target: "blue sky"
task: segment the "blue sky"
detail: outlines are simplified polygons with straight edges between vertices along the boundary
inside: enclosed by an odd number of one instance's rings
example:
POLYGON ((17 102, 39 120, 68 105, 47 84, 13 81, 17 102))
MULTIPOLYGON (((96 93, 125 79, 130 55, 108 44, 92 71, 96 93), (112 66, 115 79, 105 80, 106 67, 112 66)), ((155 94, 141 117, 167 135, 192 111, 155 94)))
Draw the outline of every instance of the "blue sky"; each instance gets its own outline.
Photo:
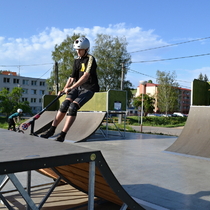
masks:
MULTIPOLYGON (((102 0, 78 1, 66 0, 1 0, 0 5, 0 70, 7 70, 19 72, 21 76, 41 78, 49 78, 53 62, 51 56, 55 44, 59 44, 69 35, 80 32, 87 35, 91 42, 92 47, 97 33, 109 34, 113 36, 126 37, 128 44, 127 51, 131 52, 189 41, 207 37, 210 37, 210 29, 209 25, 210 17, 210 0, 178 0, 174 1, 166 0, 102 0)), ((156 70, 176 73, 176 78, 181 87, 190 88, 192 80, 199 77, 199 73, 206 74, 210 80, 210 55, 181 59, 168 60, 156 62, 141 62, 147 61, 174 58, 205 54, 210 53, 210 38, 197 41, 191 42, 174 46, 139 52, 131 53, 133 63, 131 65, 126 78, 132 82, 134 89, 138 86, 140 80, 151 80, 156 83, 156 70)))

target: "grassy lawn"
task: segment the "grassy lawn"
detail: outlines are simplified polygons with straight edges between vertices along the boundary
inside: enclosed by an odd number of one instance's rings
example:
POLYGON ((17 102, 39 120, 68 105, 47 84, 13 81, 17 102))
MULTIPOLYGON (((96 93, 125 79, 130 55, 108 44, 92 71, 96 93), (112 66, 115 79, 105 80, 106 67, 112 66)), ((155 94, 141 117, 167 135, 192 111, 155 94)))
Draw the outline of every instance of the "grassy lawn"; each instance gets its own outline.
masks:
MULTIPOLYGON (((5 117, 0 117, 0 128, 7 129, 8 129, 8 127, 7 118, 5 117)), ((26 119, 22 120, 21 120, 19 124, 23 123, 25 120, 26 119)))
MULTIPOLYGON (((187 118, 188 117, 143 117, 143 125, 146 126, 163 127, 168 127, 168 128, 184 126, 186 122, 187 118)), ((136 125, 137 127, 140 123, 140 120, 138 116, 130 116, 126 119, 129 120, 129 124, 134 126, 136 125)))
MULTIPOLYGON (((187 117, 143 117, 143 125, 145 126, 164 127, 168 127, 168 128, 184 126, 186 121, 187 117)), ((131 127, 134 126, 139 126, 140 124, 140 119, 137 117, 139 116, 128 116, 126 120, 126 126, 125 128, 127 132, 137 132, 131 127)), ((7 118, 5 117, 0 117, 0 128, 7 129, 8 127, 7 118)), ((124 130, 124 122, 121 123, 123 124, 118 124, 118 117, 114 117, 111 119, 113 119, 117 126, 120 130, 124 130)), ((117 128, 113 125, 109 124, 109 130, 117 130, 117 128)), ((101 128, 106 130, 106 126, 103 124, 101 128)), ((21 123, 22 123, 26 120, 21 120, 20 124, 21 123)))
MULTIPOLYGON (((187 118, 188 117, 143 117, 143 124, 144 126, 163 127, 169 128, 180 127, 184 126, 186 122, 187 118)), ((131 127, 133 126, 139 126, 140 124, 140 119, 137 117, 139 116, 130 116, 126 118, 126 126, 125 128, 127 132, 138 132, 131 127)), ((120 124, 118 124, 118 117, 113 117, 112 119, 120 130, 124 130, 124 123, 120 124)), ((110 129, 108 130, 117 130, 117 129, 114 125, 110 124, 109 124, 108 128, 110 129)), ((105 124, 104 126, 103 124, 102 129, 106 129, 105 124)), ((111 123, 111 122, 112 121, 108 122, 111 123)))

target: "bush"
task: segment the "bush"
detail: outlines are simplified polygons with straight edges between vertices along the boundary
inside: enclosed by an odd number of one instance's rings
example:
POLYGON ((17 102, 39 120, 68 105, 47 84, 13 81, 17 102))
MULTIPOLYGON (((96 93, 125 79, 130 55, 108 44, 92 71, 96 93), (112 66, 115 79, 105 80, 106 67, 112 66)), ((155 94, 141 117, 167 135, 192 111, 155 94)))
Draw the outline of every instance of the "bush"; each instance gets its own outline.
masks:
MULTIPOLYGON (((187 117, 143 117, 143 124, 149 126, 181 126, 185 124, 187 117)), ((131 125, 138 125, 140 124, 140 120, 138 116, 130 116, 126 118, 129 119, 131 125)))

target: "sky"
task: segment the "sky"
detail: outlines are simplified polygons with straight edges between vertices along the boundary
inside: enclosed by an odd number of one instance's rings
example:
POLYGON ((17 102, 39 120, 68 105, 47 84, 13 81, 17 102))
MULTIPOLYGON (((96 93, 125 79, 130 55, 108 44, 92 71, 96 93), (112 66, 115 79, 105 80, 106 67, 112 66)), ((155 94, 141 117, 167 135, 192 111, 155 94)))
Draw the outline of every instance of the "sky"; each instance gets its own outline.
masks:
POLYGON ((74 33, 80 33, 85 34, 90 41, 92 48, 97 34, 106 34, 116 37, 125 37, 128 43, 127 48, 127 52, 131 54, 132 61, 125 79, 130 81, 135 89, 143 79, 146 81, 151 80, 156 84, 156 77, 157 70, 174 74, 177 81, 182 88, 191 88, 191 83, 193 79, 197 79, 200 73, 207 76, 210 81, 210 29, 209 25, 210 19, 210 0, 178 0, 174 1, 166 0, 93 0, 86 1, 60 0, 0 0, 0 70, 7 70, 17 72, 21 76, 48 79, 53 68, 53 62, 51 54, 56 44, 59 45, 69 35, 70 37, 74 33))

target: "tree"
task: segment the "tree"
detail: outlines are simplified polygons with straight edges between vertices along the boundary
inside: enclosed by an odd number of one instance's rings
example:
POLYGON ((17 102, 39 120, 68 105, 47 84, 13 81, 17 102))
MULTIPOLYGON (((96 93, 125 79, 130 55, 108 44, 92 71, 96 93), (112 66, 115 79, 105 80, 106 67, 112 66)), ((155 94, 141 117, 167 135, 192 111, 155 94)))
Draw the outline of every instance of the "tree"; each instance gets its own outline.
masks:
POLYGON ((203 76, 203 74, 201 72, 198 77, 198 80, 206 82, 210 81, 209 80, 206 74, 203 76))
POLYGON ((22 102, 21 100, 23 91, 24 90, 20 87, 14 87, 10 93, 5 87, 1 92, 0 90, 0 112, 6 115, 8 118, 9 114, 16 112, 18 108, 20 108, 26 113, 30 113, 31 115, 31 109, 29 105, 29 102, 27 101, 22 102))
MULTIPOLYGON (((127 43, 125 38, 113 37, 109 35, 102 34, 98 34, 94 44, 96 44, 93 49, 93 56, 96 58, 98 66, 98 77, 101 91, 106 91, 109 89, 120 89, 121 87, 121 79, 122 69, 124 72, 124 79, 127 73, 128 69, 128 68, 131 63, 131 57, 126 48, 128 43, 127 43)), ((124 81, 124 87, 129 88, 130 88, 131 83, 125 80, 124 81), (127 87, 125 86, 128 85, 127 87)))
MULTIPOLYGON (((53 52, 52 50, 52 59, 57 62, 58 62, 58 73, 59 77, 58 79, 60 88, 62 89, 65 85, 67 80, 71 74, 73 69, 74 58, 78 55, 77 54, 73 47, 73 44, 75 40, 79 37, 84 36, 84 35, 74 33, 72 36, 67 35, 67 38, 59 45, 56 44, 54 50, 53 52)), ((47 79, 47 83, 49 87, 51 87, 55 85, 55 73, 53 70, 49 79, 47 79)))
MULTIPOLYGON (((154 108, 155 108, 154 106, 155 102, 155 98, 147 94, 143 94, 143 105, 144 115, 145 117, 148 113, 153 112, 154 108)), ((142 94, 138 95, 140 96, 134 98, 133 101, 133 103, 134 107, 138 109, 138 107, 141 107, 142 105, 142 94)))
POLYGON ((203 80, 204 82, 208 82, 209 80, 206 74, 205 73, 203 80))
POLYGON ((147 83, 153 83, 153 81, 152 80, 148 80, 147 83))
POLYGON ((159 84, 157 90, 158 90, 157 97, 157 103, 158 107, 161 112, 165 112, 165 114, 168 114, 168 112, 173 112, 171 111, 177 110, 179 102, 178 103, 179 95, 179 84, 175 81, 176 75, 174 71, 172 73, 168 72, 169 73, 162 71, 162 72, 158 70, 156 74, 157 74, 157 83, 159 84))
POLYGON ((127 106, 129 107, 131 103, 133 96, 132 90, 134 89, 131 89, 132 83, 129 81, 124 81, 124 89, 127 93, 127 106))
POLYGON ((198 79, 199 80, 203 81, 204 77, 203 77, 202 73, 200 73, 198 79))

